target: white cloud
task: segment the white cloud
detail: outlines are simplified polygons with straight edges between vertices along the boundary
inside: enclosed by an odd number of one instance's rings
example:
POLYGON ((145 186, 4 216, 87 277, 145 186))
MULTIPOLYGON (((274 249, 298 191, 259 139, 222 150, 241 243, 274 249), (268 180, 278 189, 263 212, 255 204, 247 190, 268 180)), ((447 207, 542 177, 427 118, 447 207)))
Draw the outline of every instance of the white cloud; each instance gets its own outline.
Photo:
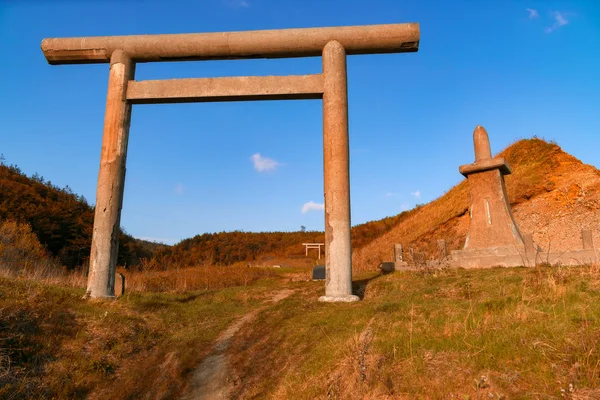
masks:
POLYGON ((177 183, 174 189, 174 193, 177 195, 181 195, 180 196, 184 194, 186 188, 185 187, 182 183, 177 183))
POLYGON ((314 203, 316 202, 310 201, 309 201, 302 206, 302 213, 306 213, 310 211, 323 211, 324 209, 324 204, 314 203))
POLYGON ((416 198, 420 198, 421 196, 421 192, 418 190, 414 192, 410 192, 412 193, 410 194, 416 198))
POLYGON ((534 19, 540 16, 537 10, 530 8, 526 8, 526 11, 529 13, 528 18, 530 19, 534 19))
POLYGON ((255 169, 260 172, 264 172, 276 169, 276 168, 282 164, 272 159, 263 156, 259 153, 256 153, 249 158, 253 163, 255 169))
POLYGON ((394 195, 394 193, 388 192, 384 195, 387 197, 390 197, 394 195))
POLYGON ((550 33, 554 31, 563 26, 567 25, 570 22, 566 18, 564 14, 557 11, 556 11, 552 13, 554 20, 554 22, 552 26, 546 28, 545 31, 546 33, 550 33))

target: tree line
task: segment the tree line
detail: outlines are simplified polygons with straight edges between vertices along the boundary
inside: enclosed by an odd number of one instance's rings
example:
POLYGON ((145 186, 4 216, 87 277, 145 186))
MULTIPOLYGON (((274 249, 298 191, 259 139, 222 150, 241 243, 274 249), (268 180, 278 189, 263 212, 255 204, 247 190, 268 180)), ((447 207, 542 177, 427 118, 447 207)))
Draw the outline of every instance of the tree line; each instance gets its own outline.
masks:
MULTIPOLYGON (((12 221, 28 224, 49 253, 63 265, 71 269, 88 266, 93 226, 94 209, 83 196, 77 195, 68 187, 60 188, 36 173, 30 178, 14 165, 7 165, 0 156, 0 221, 12 221)), ((121 228, 118 261, 119 265, 130 267, 152 264, 154 268, 165 269, 173 266, 216 265, 230 265, 238 262, 255 261, 264 256, 301 257, 304 253, 303 242, 325 242, 324 232, 302 230, 294 232, 248 232, 238 231, 201 234, 172 246, 162 245, 133 238, 121 228)), ((359 248, 388 231, 410 212, 358 225, 352 228, 352 243, 354 248, 359 248)))

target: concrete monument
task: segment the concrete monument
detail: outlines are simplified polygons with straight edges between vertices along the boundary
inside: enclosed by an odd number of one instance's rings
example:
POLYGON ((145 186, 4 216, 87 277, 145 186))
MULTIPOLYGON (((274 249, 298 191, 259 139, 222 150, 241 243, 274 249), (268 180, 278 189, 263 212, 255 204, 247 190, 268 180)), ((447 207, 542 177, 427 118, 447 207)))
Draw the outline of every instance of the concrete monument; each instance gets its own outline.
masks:
POLYGON ((452 251, 451 266, 467 268, 526 266, 532 267, 541 264, 579 265, 597 262, 600 260, 594 247, 592 231, 582 230, 582 249, 575 249, 564 252, 546 252, 534 242, 532 234, 521 235, 513 216, 506 192, 504 175, 512 173, 505 160, 500 157, 492 158, 488 135, 483 127, 477 126, 474 132, 475 163, 461 166, 458 170, 468 179, 471 196, 471 203, 469 209, 470 223, 464 249, 452 251))
POLYGON ((468 232, 463 250, 456 250, 452 252, 452 264, 466 268, 477 267, 507 266, 524 265, 518 256, 516 265, 512 260, 505 257, 509 255, 516 256, 525 253, 523 240, 513 216, 506 191, 504 176, 511 173, 510 168, 504 159, 500 157, 492 158, 488 134, 482 126, 478 125, 475 129, 473 136, 475 156, 475 163, 459 166, 459 172, 468 179, 470 191, 470 201, 469 214, 470 220, 468 232))
POLYGON ((189 34, 147 35, 43 39, 41 48, 49 64, 110 63, 108 90, 97 193, 87 294, 94 298, 113 298, 114 292, 120 216, 123 198, 127 148, 132 104, 258 100, 323 99, 323 117, 326 289, 321 301, 357 301, 358 297, 352 295, 352 281, 350 227, 348 116, 346 55, 414 52, 418 51, 420 36, 419 25, 415 23, 401 24, 189 34), (147 62, 234 59, 310 57, 322 56, 323 70, 321 74, 298 76, 258 76, 135 81, 135 63, 147 62))

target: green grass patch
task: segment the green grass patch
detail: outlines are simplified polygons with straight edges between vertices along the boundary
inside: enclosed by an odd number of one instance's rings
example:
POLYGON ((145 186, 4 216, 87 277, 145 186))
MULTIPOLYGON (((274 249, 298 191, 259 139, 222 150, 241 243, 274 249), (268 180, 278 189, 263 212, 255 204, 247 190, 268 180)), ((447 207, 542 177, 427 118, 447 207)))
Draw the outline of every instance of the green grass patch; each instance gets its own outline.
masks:
POLYGON ((237 339, 231 352, 236 370, 244 378, 236 394, 238 398, 351 399, 376 398, 451 398, 557 398, 570 391, 586 393, 600 386, 600 357, 597 346, 600 335, 600 274, 591 267, 549 268, 525 269, 452 270, 431 274, 412 272, 396 273, 367 280, 362 302, 351 304, 319 304, 315 300, 322 291, 322 284, 304 284, 302 292, 267 310, 237 339))

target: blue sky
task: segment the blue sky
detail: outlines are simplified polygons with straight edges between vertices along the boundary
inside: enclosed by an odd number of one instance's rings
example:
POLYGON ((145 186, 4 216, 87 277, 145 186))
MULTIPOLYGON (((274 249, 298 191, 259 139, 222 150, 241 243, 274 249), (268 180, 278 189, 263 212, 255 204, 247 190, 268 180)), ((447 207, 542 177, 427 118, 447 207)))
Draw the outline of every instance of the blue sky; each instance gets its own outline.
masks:
MULTIPOLYGON (((48 66, 39 47, 44 37, 205 32, 411 22, 420 22, 421 38, 419 53, 348 57, 351 166, 352 225, 392 215, 437 198, 462 179, 457 166, 473 161, 472 130, 481 123, 490 133, 493 153, 501 150, 516 140, 536 135, 554 141, 586 163, 600 168, 600 1, 530 1, 316 0, 74 1, 0 0, 0 150, 7 160, 29 174, 38 173, 58 186, 68 186, 94 203, 106 96, 108 64, 48 66)), ((322 124, 321 100, 217 103, 133 106, 122 224, 131 235, 172 243, 199 233, 234 230, 257 231, 323 229, 322 124)), ((307 74, 321 72, 320 57, 288 60, 261 60, 139 64, 136 73, 136 80, 188 77, 307 74)))

